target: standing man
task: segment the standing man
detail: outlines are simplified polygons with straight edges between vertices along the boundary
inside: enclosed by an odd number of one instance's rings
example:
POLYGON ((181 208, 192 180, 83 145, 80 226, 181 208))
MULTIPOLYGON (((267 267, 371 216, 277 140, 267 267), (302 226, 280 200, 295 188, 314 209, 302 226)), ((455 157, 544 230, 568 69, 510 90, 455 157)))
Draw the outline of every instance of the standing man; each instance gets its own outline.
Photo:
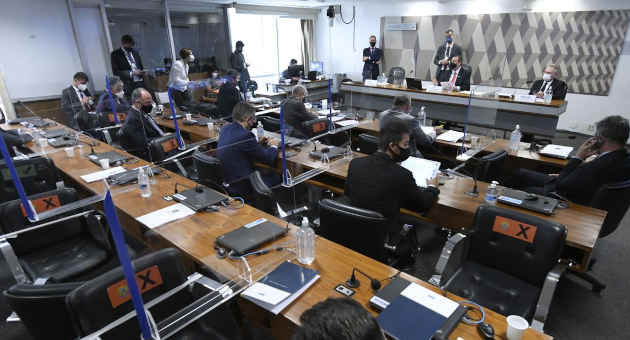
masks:
POLYGON ((451 58, 462 55, 462 51, 460 46, 454 43, 455 34, 453 29, 450 28, 445 31, 445 43, 439 47, 436 54, 434 58, 434 63, 437 67, 436 77, 435 78, 434 83, 437 82, 438 84, 443 81, 448 81, 450 74, 450 68, 451 58))
MULTIPOLYGON (((248 67, 251 65, 247 63, 246 64, 243 52, 244 43, 240 40, 236 42, 236 50, 231 54, 230 58, 231 68, 237 71, 242 78, 242 81, 246 83, 250 78, 248 71, 248 67)), ((243 90, 245 89, 240 89, 243 90)))
POLYGON ((135 43, 133 39, 130 35, 123 35, 121 39, 121 48, 114 50, 111 54, 111 64, 113 73, 123 81, 125 94, 126 92, 129 96, 134 89, 142 87, 142 88, 146 88, 143 77, 145 73, 140 55, 137 51, 133 49, 135 43))
POLYGON ((362 73, 364 82, 367 79, 376 80, 380 72, 379 70, 379 66, 381 63, 382 54, 382 50, 376 47, 376 36, 372 35, 369 40, 370 47, 363 49, 363 63, 364 61, 363 73, 362 73))
POLYGON ((566 96, 567 90, 567 85, 564 81, 557 79, 558 71, 556 65, 550 64, 544 69, 543 78, 534 82, 530 90, 529 95, 534 95, 535 94, 537 98, 543 98, 546 91, 551 87, 552 95, 552 99, 559 99, 564 100, 566 96))
POLYGON ((72 85, 62 91, 61 102, 62 111, 66 114, 67 120, 67 125, 75 129, 78 129, 78 125, 75 117, 82 111, 88 112, 92 110, 92 106, 94 103, 93 99, 87 87, 88 85, 88 76, 83 72, 77 72, 73 77, 73 81, 72 85))

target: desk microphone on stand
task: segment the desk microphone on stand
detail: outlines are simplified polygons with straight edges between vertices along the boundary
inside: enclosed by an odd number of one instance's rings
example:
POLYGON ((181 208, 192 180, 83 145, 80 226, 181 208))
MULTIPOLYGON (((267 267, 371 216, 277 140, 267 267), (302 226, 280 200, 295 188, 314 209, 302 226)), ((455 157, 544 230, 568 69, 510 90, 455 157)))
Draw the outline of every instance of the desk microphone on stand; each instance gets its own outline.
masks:
POLYGON ((381 288, 381 282, 369 276, 358 269, 357 268, 353 268, 352 274, 350 278, 346 281, 346 285, 351 288, 356 288, 360 286, 360 282, 356 277, 355 272, 357 272, 361 274, 367 278, 370 279, 370 285, 372 289, 376 292, 377 291, 381 288))
POLYGON ((465 194, 471 197, 478 197, 479 195, 477 181, 476 171, 470 172, 464 169, 463 169, 467 164, 472 166, 476 170, 477 167, 481 165, 482 162, 479 158, 471 157, 465 162, 459 165, 453 169, 447 169, 446 172, 461 177, 462 173, 469 176, 473 179, 473 188, 469 191, 465 192, 465 194))

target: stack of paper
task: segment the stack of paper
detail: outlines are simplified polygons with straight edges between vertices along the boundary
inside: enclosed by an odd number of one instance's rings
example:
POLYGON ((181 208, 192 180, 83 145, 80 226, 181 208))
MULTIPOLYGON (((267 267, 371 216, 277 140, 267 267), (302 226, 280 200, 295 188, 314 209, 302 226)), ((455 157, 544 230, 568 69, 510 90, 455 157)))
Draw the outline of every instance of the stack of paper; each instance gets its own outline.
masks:
POLYGON ((437 140, 440 140, 448 142, 456 142, 463 138, 465 133, 461 132, 452 130, 449 130, 437 136, 437 140))
POLYGON ((85 182, 90 183, 97 181, 102 180, 112 175, 118 174, 127 171, 121 166, 116 167, 91 173, 86 175, 81 176, 79 177, 85 181, 85 182))
POLYGON ((557 158, 565 159, 569 157, 570 153, 573 151, 573 147, 557 145, 551 144, 549 144, 539 151, 539 154, 557 158))
POLYGON ((351 125, 359 124, 359 121, 355 120, 342 120, 335 123, 343 127, 351 125))
POLYGON ((178 203, 173 205, 160 209, 139 217, 135 219, 141 223, 152 229, 175 220, 179 219, 195 214, 195 211, 180 203, 178 203))
POLYGON ((442 92, 442 88, 441 86, 437 86, 433 85, 428 87, 427 88, 427 92, 442 92))
POLYGON ((275 314, 280 313, 284 308, 298 297, 320 278, 320 276, 317 271, 302 267, 287 261, 283 263, 270 273, 244 291, 242 296, 263 308, 275 314))
POLYGON ((436 138, 436 132, 434 127, 432 126, 421 126, 422 131, 430 138, 433 140, 437 139, 436 138))
POLYGON ((440 162, 430 161, 432 160, 423 159, 415 157, 409 157, 408 159, 401 163, 401 166, 412 172, 412 174, 417 185, 421 187, 426 187, 428 181, 435 177, 440 167, 440 162))

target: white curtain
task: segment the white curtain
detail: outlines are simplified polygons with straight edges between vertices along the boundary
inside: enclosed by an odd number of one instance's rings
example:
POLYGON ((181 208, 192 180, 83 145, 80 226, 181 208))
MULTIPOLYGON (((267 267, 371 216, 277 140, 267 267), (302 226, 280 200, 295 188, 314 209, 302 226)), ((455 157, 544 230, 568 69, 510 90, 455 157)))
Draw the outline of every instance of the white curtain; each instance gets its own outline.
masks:
POLYGON ((313 20, 309 19, 302 19, 301 22, 302 35, 301 36, 301 47, 302 59, 304 67, 304 71, 306 76, 310 70, 309 68, 310 62, 314 56, 313 49, 313 20))

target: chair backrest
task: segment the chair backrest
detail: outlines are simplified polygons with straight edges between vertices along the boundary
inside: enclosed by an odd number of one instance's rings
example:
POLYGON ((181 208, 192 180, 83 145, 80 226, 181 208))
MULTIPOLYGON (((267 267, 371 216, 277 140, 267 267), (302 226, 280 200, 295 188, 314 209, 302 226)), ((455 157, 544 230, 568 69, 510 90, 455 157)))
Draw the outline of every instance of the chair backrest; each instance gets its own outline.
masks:
POLYGON ((319 202, 320 212, 320 223, 319 234, 326 238, 377 260, 384 261, 385 257, 385 240, 387 232, 387 220, 380 213, 369 210, 359 208, 329 199, 324 199, 319 202))
MULTIPOLYGON (((55 244, 82 233, 83 229, 82 225, 79 219, 71 219, 61 223, 64 227, 57 227, 53 226, 41 229, 35 232, 29 232, 21 234, 16 238, 9 240, 16 254, 25 254, 42 248, 48 245, 55 244)), ((18 231, 34 225, 27 218, 21 201, 18 199, 0 204, 0 229, 3 234, 18 231)), ((76 201, 78 197, 76 190, 71 188, 65 188, 63 189, 50 191, 34 195, 28 196, 37 212, 40 213, 44 211, 53 209, 76 201)), ((74 213, 72 212, 65 214, 68 215, 74 213)), ((38 222, 34 224, 42 223, 38 222)))
POLYGON ((511 275, 535 286, 541 287, 549 271, 556 265, 564 246, 567 230, 564 225, 556 223, 531 215, 490 205, 482 205, 477 210, 474 221, 474 231, 470 237, 470 251, 468 255, 468 259, 511 275))
POLYGON ((604 237, 610 234, 616 230, 627 211, 630 205, 630 179, 623 182, 608 184, 599 188, 595 195, 591 204, 592 207, 607 211, 607 215, 605 219, 599 234, 599 237, 604 237))
POLYGON ((487 155, 480 158, 480 165, 476 168, 477 173, 476 175, 478 180, 488 182, 494 181, 495 180, 501 182, 504 166, 504 164, 508 154, 505 150, 500 150, 487 155))
POLYGON ((388 83, 395 85, 402 85, 403 80, 405 80, 405 76, 406 72, 402 67, 397 66, 391 68, 388 75, 388 83))
MULTIPOLYGON (((28 159, 14 160, 14 165, 27 195, 31 195, 55 189, 59 177, 58 172, 52 160, 42 157, 37 157, 28 159)), ((0 174, 2 177, 2 181, 0 185, 0 202, 4 202, 17 199, 18 195, 7 166, 4 160, 0 160, 0 174)))
MULTIPOLYGON (((92 280, 88 281, 68 294, 66 302, 71 317, 74 321, 77 333, 83 336, 96 331, 133 310, 133 306, 126 284, 122 268, 118 267, 92 280)), ((131 262, 136 272, 136 277, 145 303, 185 282, 187 273, 178 251, 172 248, 167 248, 144 256, 131 262)), ((153 307, 150 310, 157 323, 193 301, 190 295, 185 289, 179 293, 153 307)), ((126 339, 137 338, 140 332, 137 320, 135 318, 103 335, 100 339, 126 339)))
POLYGON ((223 186, 224 180, 224 170, 221 161, 217 158, 200 151, 196 151, 193 155, 193 163, 197 173, 199 182, 206 186, 222 192, 226 190, 223 186))
POLYGON ((267 185, 262 178, 262 177, 259 171, 253 171, 249 176, 249 181, 253 188, 256 193, 261 195, 270 197, 273 195, 273 191, 267 185))
POLYGON ((280 131, 281 125, 280 119, 275 118, 266 116, 263 116, 261 119, 262 124, 265 130, 268 131, 272 132, 276 132, 280 131))
POLYGON ((378 138, 374 136, 367 134, 363 133, 358 136, 359 140, 358 144, 359 152, 367 154, 371 154, 377 151, 378 149, 378 138))
POLYGON ((45 339, 70 339, 77 338, 77 334, 74 331, 72 321, 66 308, 65 300, 68 293, 80 286, 82 282, 75 283, 54 283, 41 285, 25 284, 15 284, 3 292, 8 304, 12 310, 16 312, 20 318, 20 322, 24 325, 31 336, 36 340, 45 339))
POLYGON ((323 133, 327 131, 329 127, 329 119, 327 118, 320 118, 316 119, 304 122, 302 124, 306 129, 308 131, 307 138, 311 138, 312 137, 323 133))
POLYGON ((177 138, 175 134, 168 134, 160 137, 155 138, 151 141, 149 145, 151 154, 152 162, 157 162, 161 161, 178 153, 179 151, 178 147, 177 138))

